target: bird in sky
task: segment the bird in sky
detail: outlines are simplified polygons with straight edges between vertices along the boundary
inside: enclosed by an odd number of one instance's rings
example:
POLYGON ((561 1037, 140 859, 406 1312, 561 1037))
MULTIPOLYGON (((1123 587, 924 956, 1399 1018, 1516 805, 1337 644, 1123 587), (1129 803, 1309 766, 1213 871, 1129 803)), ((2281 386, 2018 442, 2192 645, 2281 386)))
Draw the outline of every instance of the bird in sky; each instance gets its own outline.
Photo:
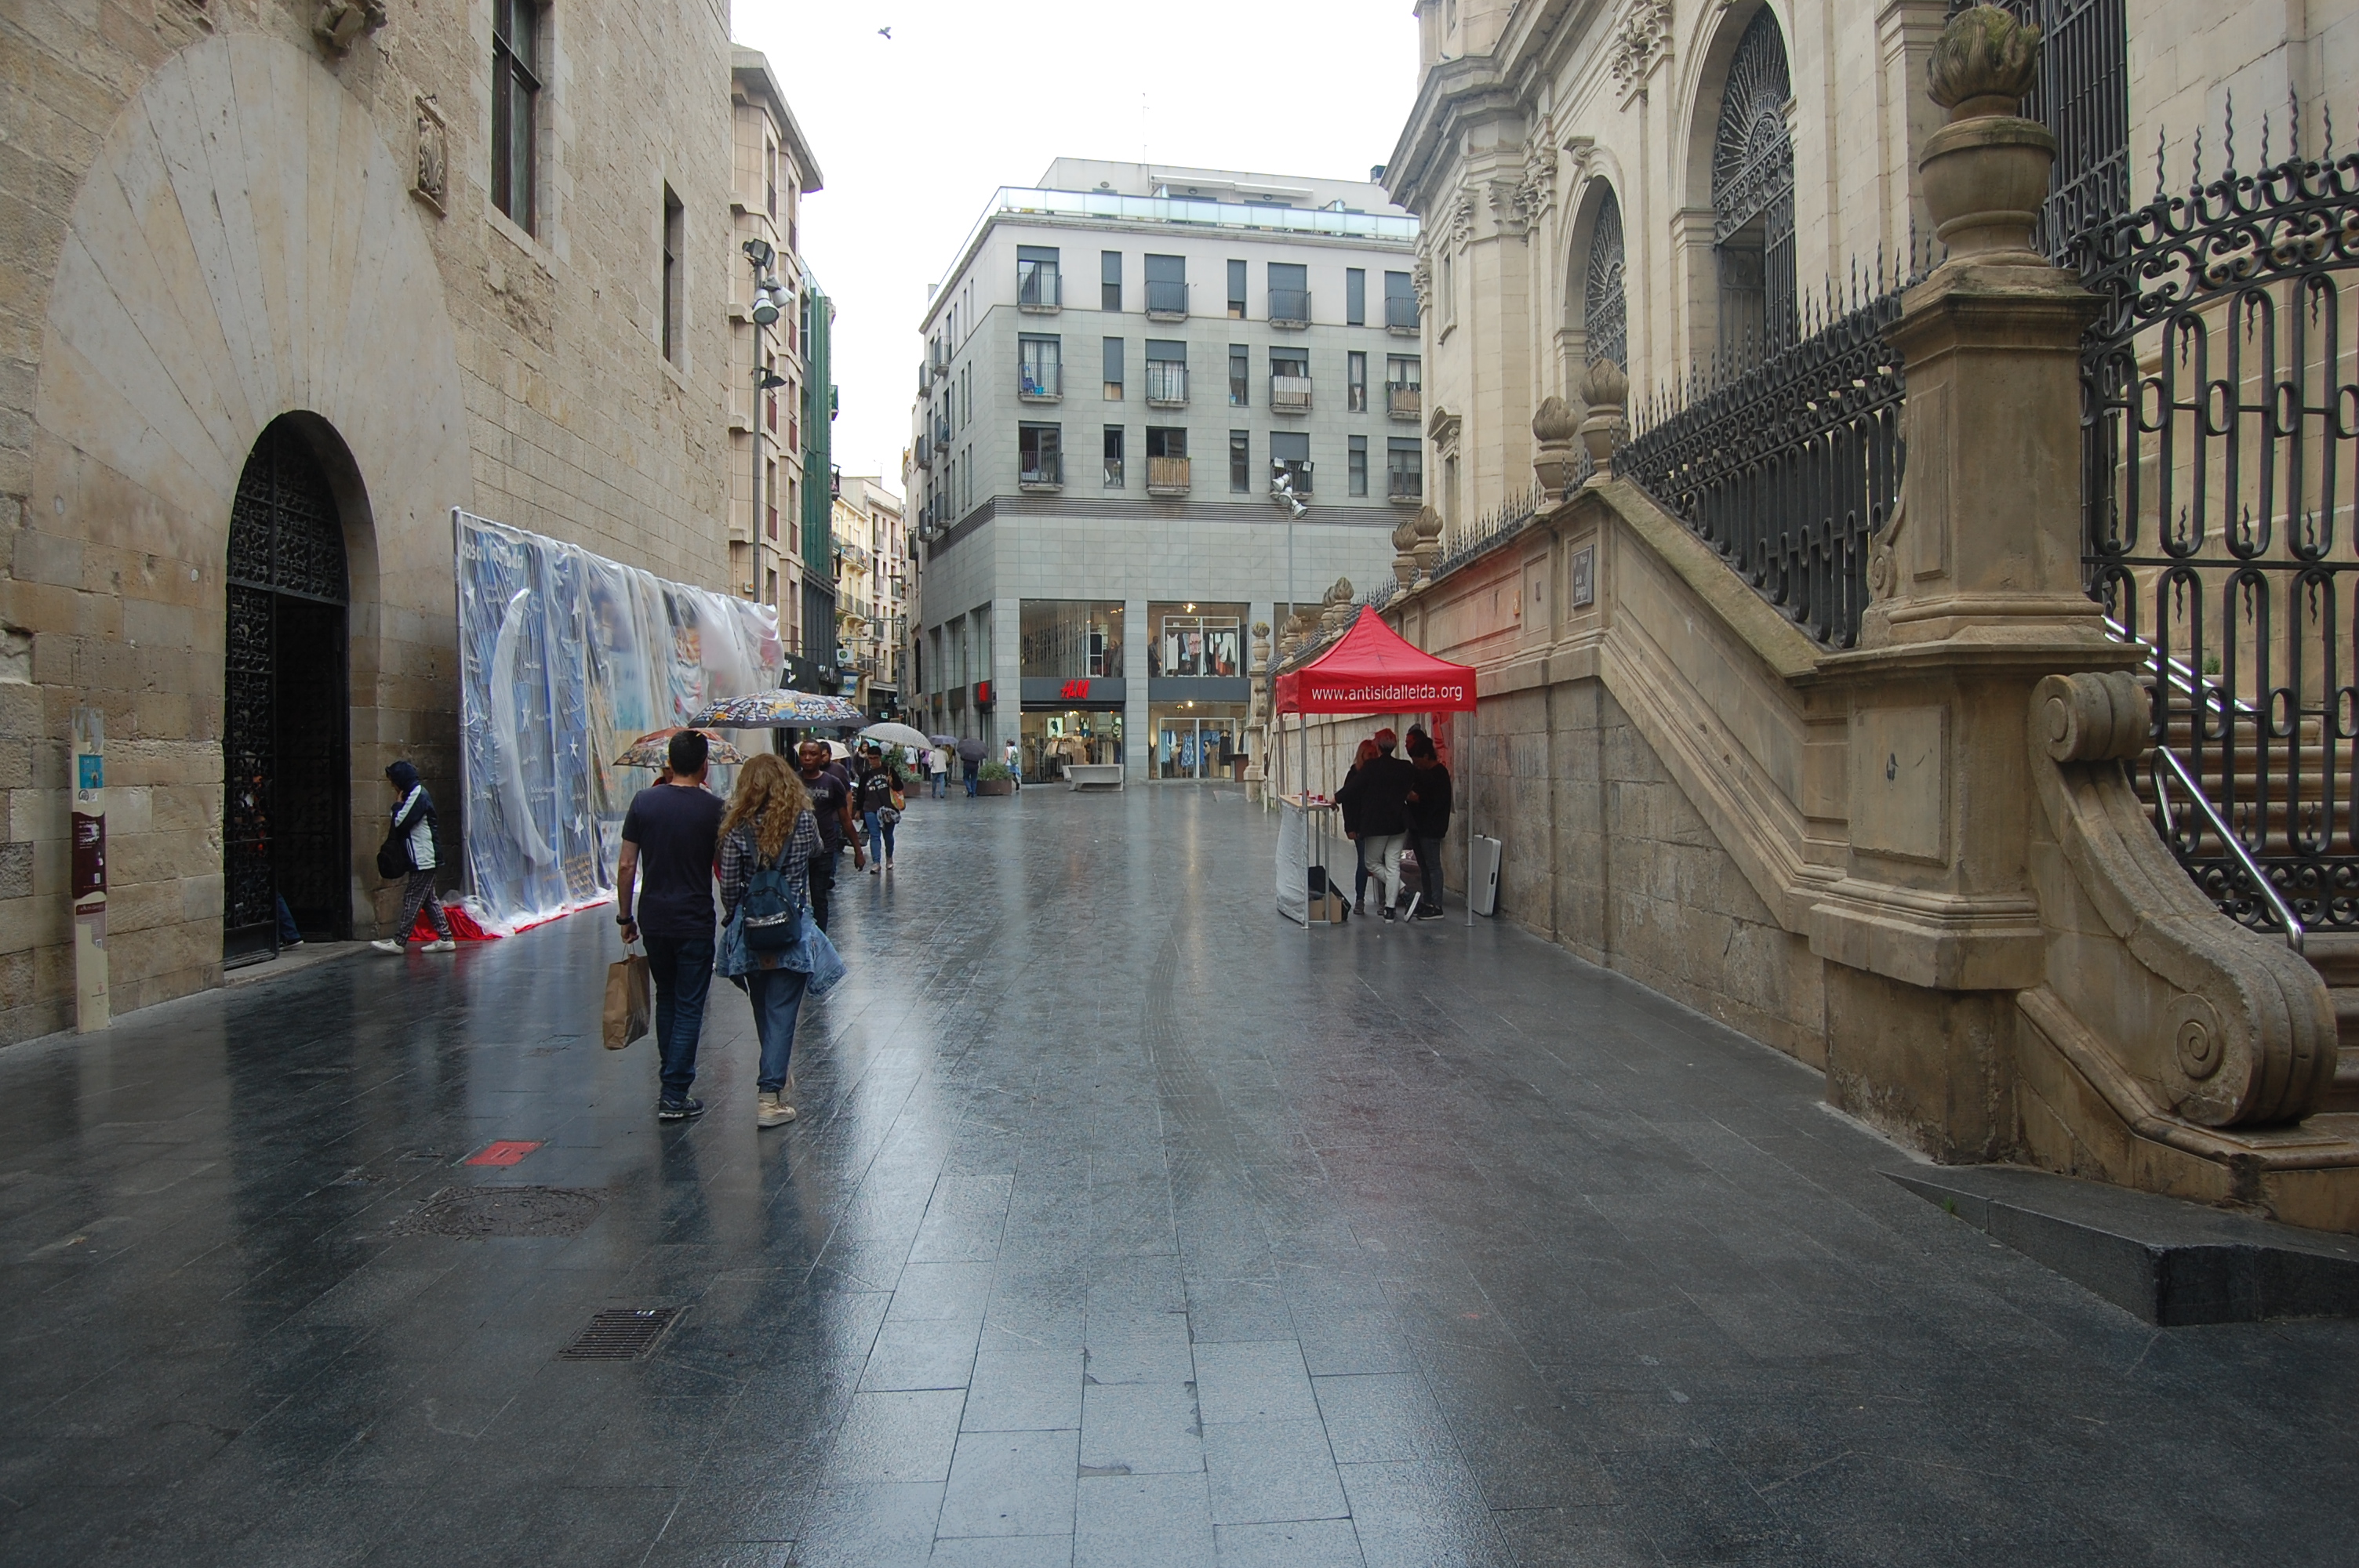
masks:
POLYGON ((890 26, 877 29, 879 35, 889 41, 892 36, 890 26))

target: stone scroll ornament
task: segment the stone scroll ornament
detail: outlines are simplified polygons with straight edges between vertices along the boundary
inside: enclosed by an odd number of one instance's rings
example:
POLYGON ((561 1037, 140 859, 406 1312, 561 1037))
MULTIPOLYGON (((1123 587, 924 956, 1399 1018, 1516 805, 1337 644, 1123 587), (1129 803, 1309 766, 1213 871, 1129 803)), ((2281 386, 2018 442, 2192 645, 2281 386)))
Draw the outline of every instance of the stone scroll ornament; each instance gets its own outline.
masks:
MULTIPOLYGON (((2046 923, 2069 934, 2052 951, 2047 988, 2103 1044, 2111 1062, 2088 1064, 2083 1074, 2093 1082, 2128 1083, 2159 1112, 2202 1128, 2293 1122, 2319 1108, 2332 1080, 2338 1053, 2334 1011, 2316 969, 2280 941, 2223 919, 2158 837, 2124 767, 2150 743, 2151 698, 2134 675, 2113 672, 2049 676, 2033 688, 2027 734, 2041 810, 2072 885, 2042 894, 2069 896, 2077 911, 2043 909, 2046 923)), ((2141 1130, 2163 1137, 2167 1125, 2141 1130)))
POLYGON ((361 35, 376 31, 386 26, 389 16, 383 0, 323 0, 315 13, 312 30, 324 50, 335 56, 345 55, 361 35))

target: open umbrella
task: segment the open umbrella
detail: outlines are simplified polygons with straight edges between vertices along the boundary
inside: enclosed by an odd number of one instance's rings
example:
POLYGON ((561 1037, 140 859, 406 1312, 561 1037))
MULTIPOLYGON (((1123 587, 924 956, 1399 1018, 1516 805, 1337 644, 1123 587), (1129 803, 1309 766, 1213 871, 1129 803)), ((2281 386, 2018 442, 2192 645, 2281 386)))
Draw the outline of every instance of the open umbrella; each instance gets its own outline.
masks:
POLYGON ((944 747, 954 747, 957 743, 958 737, 944 734, 939 734, 929 737, 929 741, 932 745, 944 747))
POLYGON ((886 745, 894 745, 921 750, 931 743, 924 734, 908 725, 890 721, 875 724, 861 731, 862 738, 886 745))
POLYGON ((722 700, 709 705, 691 717, 691 725, 735 729, 766 729, 857 724, 865 717, 855 705, 839 697, 779 688, 722 700))
MULTIPOLYGON (((679 731, 679 726, 652 731, 636 740, 614 762, 614 766, 659 770, 669 764, 668 750, 669 739, 679 731)), ((708 762, 714 765, 734 765, 743 763, 746 759, 734 746, 707 730, 708 762)))
POLYGON ((827 747, 832 759, 841 761, 849 759, 852 755, 851 748, 841 741, 828 740, 823 742, 827 747))
POLYGON ((959 740, 956 744, 959 754, 966 762, 974 763, 982 762, 986 754, 987 749, 984 741, 979 739, 970 737, 959 740))

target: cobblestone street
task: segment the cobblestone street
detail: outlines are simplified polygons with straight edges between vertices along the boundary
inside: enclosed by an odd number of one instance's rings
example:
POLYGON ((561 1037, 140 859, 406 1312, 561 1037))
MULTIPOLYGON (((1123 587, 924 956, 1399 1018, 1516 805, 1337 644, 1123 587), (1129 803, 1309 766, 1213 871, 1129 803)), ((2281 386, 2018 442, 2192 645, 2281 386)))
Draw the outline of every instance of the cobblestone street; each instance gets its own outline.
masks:
POLYGON ((797 1056, 799 1124, 756 1133, 749 1012, 719 984, 701 1055, 702 1122, 658 1126, 651 1044, 600 1049, 600 982, 619 944, 598 912, 451 956, 358 957, 133 1013, 105 1035, 0 1052, 1 1561, 10 1563, 1091 1564, 2176 1563, 2346 1562, 2359 1520, 2359 1323, 2151 1329, 1886 1180, 1908 1159, 1821 1106, 1818 1075, 1508 926, 1361 922, 1305 936, 1270 911, 1274 824, 1233 788, 913 801, 892 877, 842 876, 834 925, 852 976, 806 1014, 797 1056), (549 1234, 480 1239, 424 1232, 416 1217, 438 1191, 519 1185, 589 1192, 598 1206, 536 1210, 549 1234), (558 1358, 602 1310, 684 1307, 643 1360, 558 1358), (462 1163, 498 1140, 538 1144, 511 1165, 462 1163))

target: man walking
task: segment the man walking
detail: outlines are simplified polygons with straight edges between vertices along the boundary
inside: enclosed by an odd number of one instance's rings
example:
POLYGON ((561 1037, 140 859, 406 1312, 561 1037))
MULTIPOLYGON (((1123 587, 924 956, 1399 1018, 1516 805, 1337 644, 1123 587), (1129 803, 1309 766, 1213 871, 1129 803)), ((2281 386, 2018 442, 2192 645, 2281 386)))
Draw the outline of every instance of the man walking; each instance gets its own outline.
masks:
POLYGON ((814 923, 823 931, 827 929, 837 856, 848 840, 853 848, 856 871, 867 864, 866 855, 859 844, 852 811, 852 791, 838 770, 830 765, 830 752, 824 741, 806 741, 799 748, 798 762, 821 838, 821 851, 808 861, 808 884, 814 923))
POLYGON ((1371 874, 1382 880, 1385 887, 1384 921, 1395 920, 1401 878, 1400 862, 1408 828, 1407 797, 1413 786, 1414 769, 1396 754, 1399 737, 1388 727, 1375 734, 1378 754, 1358 767, 1353 777, 1337 794, 1338 802, 1356 821, 1360 842, 1371 874))
POLYGON ((949 752, 938 745, 930 749, 929 754, 929 768, 932 798, 938 800, 945 798, 947 776, 949 769, 949 752))
POLYGON ((658 1119, 676 1122, 701 1115, 704 1107, 690 1096, 703 1013, 714 967, 715 917, 712 891, 719 828, 725 803, 704 788, 709 747, 703 733, 681 729, 669 741, 669 778, 639 792, 625 812, 616 876, 617 922, 626 943, 644 937, 655 994, 655 1034, 660 1059, 658 1119))
POLYGON ((1417 919, 1438 918, 1442 914, 1443 873, 1443 847, 1452 806, 1452 783, 1449 770, 1440 763, 1434 742, 1421 730, 1412 730, 1408 744, 1413 783, 1406 802, 1409 838, 1419 867, 1420 894, 1416 910, 1417 919))

